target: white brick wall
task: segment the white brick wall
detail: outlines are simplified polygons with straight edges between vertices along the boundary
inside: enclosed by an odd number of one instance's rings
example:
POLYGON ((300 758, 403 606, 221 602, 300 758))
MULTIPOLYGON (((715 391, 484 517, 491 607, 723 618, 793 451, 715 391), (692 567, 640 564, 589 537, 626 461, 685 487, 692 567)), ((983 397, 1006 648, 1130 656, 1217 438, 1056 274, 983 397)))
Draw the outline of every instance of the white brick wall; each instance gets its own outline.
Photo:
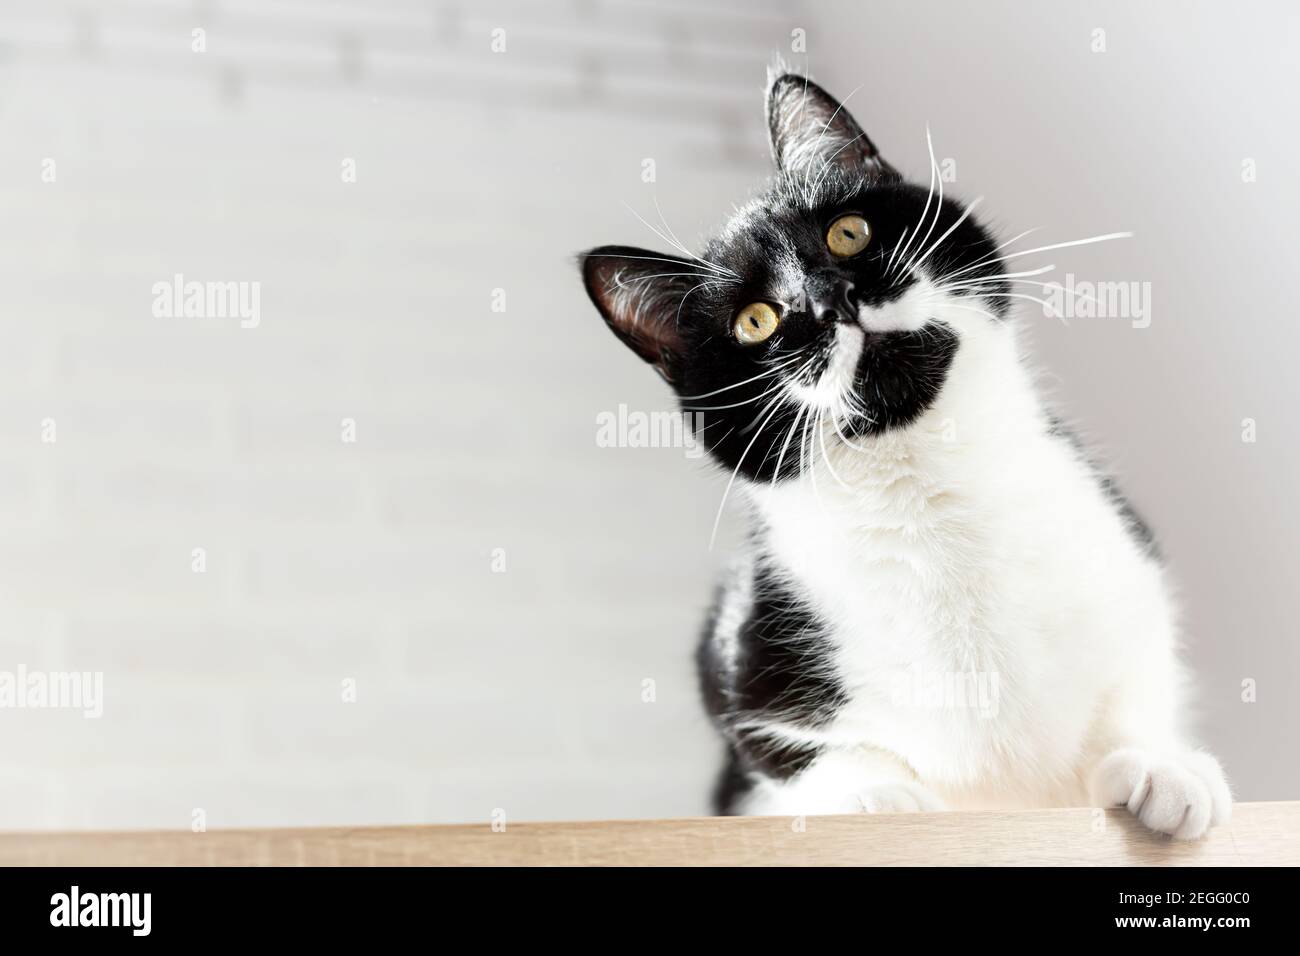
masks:
POLYGON ((596 448, 595 415, 606 408, 668 408, 665 390, 606 333, 581 291, 573 254, 598 242, 660 243, 622 203, 653 219, 655 196, 684 239, 709 228, 764 170, 758 94, 768 53, 789 31, 775 4, 487 3, 123 2, 95 6, 59 2, 8 5, 0 16, 0 310, 6 326, 0 376, 0 666, 103 671, 106 699, 101 720, 59 710, 0 710, 0 826, 187 827, 197 806, 212 826, 484 820, 499 806, 512 818, 654 816, 703 811, 718 749, 697 702, 690 654, 710 585, 706 535, 716 491, 678 451, 596 448), (242 330, 235 318, 154 318, 152 285, 177 273, 196 280, 261 282, 261 326, 242 330), (658 161, 659 185, 640 182, 642 158, 658 161), (489 52, 491 28, 507 28, 507 53, 489 52), (192 28, 207 28, 207 53, 190 52, 192 28), (492 549, 506 548, 507 573, 491 572, 492 549), (342 419, 356 419, 357 442, 341 441, 342 419), (206 573, 191 571, 191 550, 206 549, 206 573), (341 182, 343 159, 356 159, 357 182, 341 182), (642 703, 642 679, 656 680, 657 702, 642 703), (356 680, 357 702, 341 702, 342 680, 356 680), (496 287, 508 294, 504 315, 489 308, 496 287), (57 442, 41 442, 45 418, 56 420, 57 442), (41 182, 43 159, 56 161, 56 182, 41 182))

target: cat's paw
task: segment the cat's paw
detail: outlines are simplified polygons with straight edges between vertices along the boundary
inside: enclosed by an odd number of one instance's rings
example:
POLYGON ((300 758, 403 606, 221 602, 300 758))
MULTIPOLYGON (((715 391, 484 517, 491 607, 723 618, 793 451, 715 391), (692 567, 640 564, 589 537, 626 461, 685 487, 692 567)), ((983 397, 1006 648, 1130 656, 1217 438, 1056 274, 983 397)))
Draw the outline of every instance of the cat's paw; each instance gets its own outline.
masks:
POLYGON ((871 813, 920 812, 943 811, 945 808, 937 796, 919 784, 908 782, 876 784, 856 794, 862 812, 871 813))
POLYGON ((1112 752, 1100 762, 1093 774, 1091 792, 1095 804, 1103 807, 1124 806, 1148 828, 1185 841, 1202 838, 1211 826, 1228 823, 1231 811, 1231 794, 1225 777, 1217 761, 1209 754, 1191 751, 1172 757, 1160 756, 1130 747, 1112 752))

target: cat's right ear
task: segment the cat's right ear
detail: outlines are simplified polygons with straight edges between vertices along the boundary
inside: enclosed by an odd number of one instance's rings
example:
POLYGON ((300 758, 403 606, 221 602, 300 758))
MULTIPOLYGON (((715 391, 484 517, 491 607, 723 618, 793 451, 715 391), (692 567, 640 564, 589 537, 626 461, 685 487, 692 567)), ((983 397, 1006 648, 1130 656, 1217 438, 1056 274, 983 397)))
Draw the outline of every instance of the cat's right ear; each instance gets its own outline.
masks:
POLYGON ((676 382, 684 341, 679 326, 684 301, 702 280, 700 269, 691 261, 651 251, 625 246, 601 246, 579 256, 585 286, 589 296, 612 331, 641 358, 652 365, 670 383, 676 382))

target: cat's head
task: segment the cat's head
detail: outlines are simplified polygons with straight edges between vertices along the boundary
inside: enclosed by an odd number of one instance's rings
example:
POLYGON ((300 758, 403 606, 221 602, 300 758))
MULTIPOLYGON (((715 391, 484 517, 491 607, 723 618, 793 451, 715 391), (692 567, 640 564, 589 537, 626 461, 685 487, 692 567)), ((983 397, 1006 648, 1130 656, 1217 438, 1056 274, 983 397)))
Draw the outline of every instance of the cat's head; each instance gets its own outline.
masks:
POLYGON ((996 245, 963 205, 942 194, 942 179, 933 163, 929 187, 906 182, 883 158, 843 105, 810 80, 789 73, 777 76, 768 87, 767 116, 776 175, 766 192, 743 207, 700 255, 679 256, 624 246, 601 246, 580 257, 586 290, 612 331, 668 381, 698 425, 697 437, 719 463, 757 481, 798 473, 801 443, 813 428, 847 443, 910 425, 932 405, 945 385, 965 331, 1002 321, 1004 298, 985 297, 1003 283, 996 245))

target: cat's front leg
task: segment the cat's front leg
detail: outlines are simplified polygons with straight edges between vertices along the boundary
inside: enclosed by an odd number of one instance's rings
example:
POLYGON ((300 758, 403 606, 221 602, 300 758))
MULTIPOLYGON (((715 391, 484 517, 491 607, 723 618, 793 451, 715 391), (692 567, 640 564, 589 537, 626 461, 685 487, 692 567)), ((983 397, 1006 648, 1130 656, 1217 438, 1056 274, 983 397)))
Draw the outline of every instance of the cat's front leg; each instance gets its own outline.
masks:
POLYGON ((885 751, 863 748, 824 750, 803 770, 786 780, 763 779, 758 782, 746 802, 744 812, 750 815, 801 815, 940 811, 945 808, 941 800, 919 781, 903 761, 885 751))
POLYGON ((1231 794, 1224 774, 1217 760, 1207 753, 1188 749, 1160 749, 1133 746, 1116 749, 1100 760, 1092 773, 1090 791, 1094 804, 1105 807, 1124 806, 1148 828, 1184 840, 1200 840, 1212 826, 1227 824, 1231 811, 1231 794))

